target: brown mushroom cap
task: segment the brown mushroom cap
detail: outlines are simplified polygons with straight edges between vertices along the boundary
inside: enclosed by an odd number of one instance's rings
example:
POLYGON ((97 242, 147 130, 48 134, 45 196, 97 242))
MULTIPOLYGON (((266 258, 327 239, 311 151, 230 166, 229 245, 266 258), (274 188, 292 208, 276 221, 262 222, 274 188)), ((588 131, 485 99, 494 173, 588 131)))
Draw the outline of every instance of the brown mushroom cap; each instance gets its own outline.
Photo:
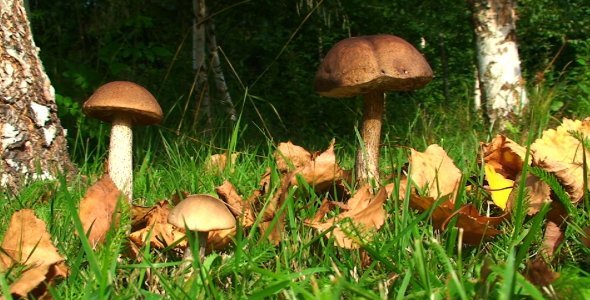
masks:
POLYGON ((159 123, 162 119, 163 113, 157 101, 154 97, 148 90, 137 84, 126 81, 115 81, 103 85, 97 89, 91 97, 84 103, 83 108, 84 112, 89 116, 111 123, 114 118, 123 115, 131 119, 132 124, 145 125, 159 123))
POLYGON ((396 36, 390 35, 372 35, 345 39, 335 44, 326 55, 316 74, 314 86, 316 91, 322 96, 331 97, 350 97, 375 91, 407 91, 420 88, 427 84, 432 79, 433 73, 428 63, 419 51, 406 41, 396 36))
POLYGON ((228 229, 232 228, 236 226, 236 220, 223 201, 209 195, 201 194, 199 195, 192 195, 187 197, 177 205, 169 212, 168 219, 168 223, 180 228, 185 228, 185 223, 189 230, 196 231, 206 231, 228 229))

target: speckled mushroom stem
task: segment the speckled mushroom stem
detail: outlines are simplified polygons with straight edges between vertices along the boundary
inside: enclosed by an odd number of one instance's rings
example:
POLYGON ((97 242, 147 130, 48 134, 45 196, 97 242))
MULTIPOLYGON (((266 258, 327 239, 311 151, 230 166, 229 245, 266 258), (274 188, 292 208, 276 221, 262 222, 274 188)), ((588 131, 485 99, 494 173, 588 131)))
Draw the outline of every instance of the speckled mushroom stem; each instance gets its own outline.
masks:
POLYGON ((115 184, 129 200, 130 204, 133 198, 132 192, 133 188, 132 161, 132 127, 131 120, 123 117, 113 119, 112 125, 109 149, 108 168, 109 175, 115 184))
POLYGON ((357 153, 356 166, 355 166, 357 182, 360 186, 366 183, 375 182, 376 184, 379 180, 379 153, 381 134, 382 121, 384 110, 384 104, 385 100, 383 92, 375 91, 365 95, 364 100, 364 106, 363 121, 361 135, 364 145, 359 146, 357 153))

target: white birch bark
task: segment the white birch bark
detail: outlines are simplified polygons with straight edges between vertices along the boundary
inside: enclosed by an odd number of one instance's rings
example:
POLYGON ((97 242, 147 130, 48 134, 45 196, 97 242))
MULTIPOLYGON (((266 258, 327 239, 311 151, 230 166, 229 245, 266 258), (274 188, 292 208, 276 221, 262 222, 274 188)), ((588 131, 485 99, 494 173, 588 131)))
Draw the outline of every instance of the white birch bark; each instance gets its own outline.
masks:
POLYGON ((515 0, 472 0, 477 48, 478 64, 482 102, 485 106, 489 120, 495 124, 501 129, 514 117, 519 115, 528 101, 521 72, 519 55, 517 47, 515 31, 516 27, 515 0))
POLYGON ((59 174, 72 175, 75 170, 68 156, 65 134, 57 115, 57 106, 55 102, 55 93, 38 55, 39 49, 34 43, 26 12, 22 0, 0 0, 0 151, 0 190, 5 188, 16 193, 29 179, 53 179, 59 174))

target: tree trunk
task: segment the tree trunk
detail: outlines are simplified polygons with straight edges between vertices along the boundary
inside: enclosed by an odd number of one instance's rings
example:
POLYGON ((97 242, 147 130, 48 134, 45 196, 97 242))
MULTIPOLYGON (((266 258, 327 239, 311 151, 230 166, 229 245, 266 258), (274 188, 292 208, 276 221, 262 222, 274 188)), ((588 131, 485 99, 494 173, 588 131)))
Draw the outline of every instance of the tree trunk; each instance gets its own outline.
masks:
POLYGON ((54 90, 44 70, 38 55, 39 50, 34 42, 24 6, 22 0, 0 0, 0 117, 2 157, 0 161, 0 188, 7 188, 12 192, 17 192, 23 184, 35 179, 50 179, 59 174, 72 174, 74 168, 68 156, 65 133, 58 118, 54 90))
POLYGON ((521 73, 520 62, 517 46, 515 30, 516 26, 515 1, 511 0, 471 0, 476 38, 478 58, 478 68, 483 106, 485 105, 488 117, 499 129, 504 129, 510 120, 520 114, 523 108, 528 102, 521 73))
POLYGON ((197 90, 202 92, 196 94, 198 106, 195 112, 195 116, 193 124, 197 124, 198 113, 202 110, 204 112, 207 122, 207 126, 210 127, 212 123, 211 101, 210 100, 208 85, 208 67, 206 59, 206 25, 204 21, 207 15, 205 0, 193 0, 193 11, 194 15, 193 28, 193 69, 196 73, 197 79, 197 90))

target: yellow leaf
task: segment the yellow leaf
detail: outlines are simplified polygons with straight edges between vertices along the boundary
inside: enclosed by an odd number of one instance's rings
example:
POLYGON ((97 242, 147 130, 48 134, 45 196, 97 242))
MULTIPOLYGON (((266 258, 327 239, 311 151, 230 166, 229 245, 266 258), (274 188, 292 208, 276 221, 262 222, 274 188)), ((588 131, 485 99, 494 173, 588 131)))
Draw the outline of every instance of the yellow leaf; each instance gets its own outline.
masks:
POLYGON ((489 185, 491 193, 492 200, 499 208, 505 209, 506 207, 509 196, 513 188, 514 182, 513 180, 507 179, 496 171, 492 165, 486 164, 485 167, 485 175, 489 185))

